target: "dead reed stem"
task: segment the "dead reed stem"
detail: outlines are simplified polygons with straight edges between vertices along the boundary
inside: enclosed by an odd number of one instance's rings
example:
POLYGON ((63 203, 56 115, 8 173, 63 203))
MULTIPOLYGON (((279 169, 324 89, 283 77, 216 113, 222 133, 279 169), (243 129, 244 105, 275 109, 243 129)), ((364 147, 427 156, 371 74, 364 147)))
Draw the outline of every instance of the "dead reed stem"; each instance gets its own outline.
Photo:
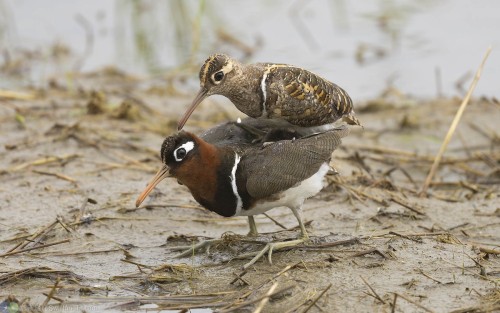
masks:
POLYGON ((261 301, 257 307, 253 312, 254 313, 260 313, 269 300, 270 295, 272 294, 277 287, 278 286, 278 282, 275 282, 266 293, 266 297, 261 300, 261 301))
POLYGON ((25 252, 30 251, 37 249, 41 249, 47 247, 60 244, 69 242, 70 240, 71 239, 67 239, 63 240, 51 243, 38 246, 24 249, 19 250, 5 253, 4 254, 0 254, 0 257, 4 257, 6 256, 13 255, 25 252))
POLYGON ((442 157, 455 131, 475 88, 479 80, 485 63, 492 49, 493 48, 489 47, 486 52, 480 65, 477 71, 469 89, 458 110, 443 141, 438 153, 435 158, 431 168, 419 194, 420 198, 425 195, 430 184, 440 163, 442 157))

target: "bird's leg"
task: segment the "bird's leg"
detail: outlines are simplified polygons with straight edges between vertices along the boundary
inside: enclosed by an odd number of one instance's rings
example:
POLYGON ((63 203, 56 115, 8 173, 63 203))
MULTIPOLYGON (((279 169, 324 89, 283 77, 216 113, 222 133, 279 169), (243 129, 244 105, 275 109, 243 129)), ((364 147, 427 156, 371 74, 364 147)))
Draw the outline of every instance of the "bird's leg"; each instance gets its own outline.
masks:
POLYGON ((309 240, 309 237, 306 229, 302 220, 302 206, 301 206, 297 208, 291 208, 291 209, 299 224, 301 231, 301 236, 305 241, 309 240))
MULTIPOLYGON (((224 238, 220 239, 213 239, 205 240, 194 245, 190 246, 181 246, 171 249, 175 251, 183 250, 184 251, 174 256, 174 258, 180 258, 189 256, 200 250, 205 249, 207 250, 207 254, 212 245, 216 243, 220 242, 224 240, 224 238)), ((248 216, 248 221, 250 230, 247 236, 252 237, 258 236, 258 232, 254 217, 252 216, 248 216)))
POLYGON ((267 252, 268 254, 268 260, 271 265, 272 263, 272 255, 273 251, 289 247, 293 247, 308 241, 309 237, 306 229, 302 221, 301 213, 302 209, 300 204, 300 206, 296 208, 290 208, 294 214, 298 221, 301 231, 301 238, 295 240, 279 242, 269 243, 258 253, 256 254, 254 258, 243 266, 243 269, 246 269, 252 265, 257 261, 267 252))
POLYGON ((252 216, 248 216, 249 229, 250 229, 248 234, 247 235, 247 236, 252 237, 258 236, 258 232, 254 217, 252 216))

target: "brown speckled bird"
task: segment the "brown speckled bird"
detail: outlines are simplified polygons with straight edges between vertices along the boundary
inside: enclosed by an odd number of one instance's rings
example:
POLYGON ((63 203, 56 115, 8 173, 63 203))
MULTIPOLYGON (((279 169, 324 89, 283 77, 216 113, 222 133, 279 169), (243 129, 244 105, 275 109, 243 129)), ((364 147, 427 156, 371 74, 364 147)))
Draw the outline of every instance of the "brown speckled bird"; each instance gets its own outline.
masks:
POLYGON ((333 123, 342 117, 348 124, 361 125, 354 114, 351 98, 341 87, 307 70, 294 66, 283 64, 263 63, 243 64, 225 54, 216 54, 209 57, 201 68, 199 75, 201 89, 177 126, 181 130, 189 117, 198 105, 207 97, 215 94, 222 95, 230 99, 239 110, 251 117, 258 118, 283 119, 294 125, 307 127, 318 126, 333 123))

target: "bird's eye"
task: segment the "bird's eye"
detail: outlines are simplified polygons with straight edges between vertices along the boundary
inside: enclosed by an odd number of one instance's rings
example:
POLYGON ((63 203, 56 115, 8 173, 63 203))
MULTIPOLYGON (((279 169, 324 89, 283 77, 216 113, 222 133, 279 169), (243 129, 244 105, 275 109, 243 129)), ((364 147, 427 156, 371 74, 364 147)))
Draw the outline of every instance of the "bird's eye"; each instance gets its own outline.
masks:
POLYGON ((193 141, 188 141, 186 142, 175 149, 172 154, 176 162, 181 162, 186 157, 189 152, 193 150, 195 146, 193 141))
POLYGON ((214 79, 216 82, 220 82, 223 78, 224 77, 224 73, 221 71, 218 72, 214 74, 214 79))
POLYGON ((180 148, 176 150, 175 156, 178 161, 182 160, 186 155, 186 150, 184 148, 180 148))

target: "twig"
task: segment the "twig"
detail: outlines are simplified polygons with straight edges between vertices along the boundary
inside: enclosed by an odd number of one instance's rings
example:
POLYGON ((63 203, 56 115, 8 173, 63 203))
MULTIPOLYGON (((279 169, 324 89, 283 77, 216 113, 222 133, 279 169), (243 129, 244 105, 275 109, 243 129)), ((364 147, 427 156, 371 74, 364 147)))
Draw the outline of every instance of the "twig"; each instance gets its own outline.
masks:
POLYGON ((53 285, 51 290, 47 296, 47 297, 41 306, 41 311, 43 312, 47 304, 49 303, 50 299, 52 299, 58 285, 60 281, 60 277, 58 277, 54 285, 53 285))
POLYGON ((30 93, 14 91, 6 90, 1 90, 0 88, 0 98, 14 99, 17 100, 30 100, 35 98, 35 96, 34 95, 30 93))
POLYGON ((72 229, 69 229, 67 225, 63 222, 62 218, 58 217, 56 218, 58 219, 56 219, 59 224, 69 233, 73 232, 70 230, 72 229))
POLYGON ((308 245, 303 247, 304 250, 310 249, 325 248, 337 246, 342 245, 346 245, 358 243, 360 242, 359 239, 359 238, 354 237, 356 238, 353 238, 345 240, 341 240, 333 242, 320 244, 314 245, 308 245))
POLYGON ((270 295, 272 294, 277 287, 278 286, 278 282, 275 282, 270 288, 267 292, 265 298, 263 298, 257 307, 253 312, 254 313, 260 313, 269 300, 270 295))
POLYGON ((390 231, 389 234, 397 236, 413 241, 420 243, 423 241, 419 238, 420 239, 415 239, 405 235, 392 231, 390 231))
POLYGON ((442 157, 455 131, 468 103, 477 84, 481 75, 482 70, 487 59, 492 49, 493 48, 489 47, 486 52, 473 80, 466 95, 459 108, 454 118, 446 136, 443 141, 439 151, 435 158, 431 168, 419 194, 421 197, 425 195, 430 184, 440 163, 442 157))
POLYGON ((21 242, 6 252, 9 253, 19 248, 22 249, 28 245, 30 243, 37 238, 39 238, 45 236, 57 223, 57 221, 54 222, 41 229, 24 240, 26 241, 21 242))
MULTIPOLYGON (((51 230, 58 224, 57 220, 54 222, 41 233, 32 241, 34 246, 38 245, 51 230)), ((26 247, 29 243, 29 240, 28 242, 21 246, 20 248, 22 249, 26 247)))
POLYGON ((396 303, 398 294, 397 296, 396 292, 394 295, 394 299, 392 304, 391 313, 395 313, 396 303))
POLYGON ((141 269, 142 267, 150 269, 154 269, 154 267, 152 266, 147 265, 136 262, 130 260, 124 259, 120 259, 120 261, 127 263, 129 263, 135 265, 142 271, 141 269))
MULTIPOLYGON (((64 300, 60 298, 53 295, 51 296, 50 297, 51 298, 61 303, 65 301, 64 300)), ((45 296, 48 297, 50 296, 49 295, 49 294, 44 292, 41 293, 45 296)))
POLYGON ((265 216, 273 222, 278 226, 281 227, 281 228, 286 230, 287 228, 287 227, 280 223, 276 220, 270 216, 266 213, 263 213, 264 217, 265 216))
POLYGON ((4 284, 12 280, 13 279, 20 277, 24 275, 29 274, 34 271, 36 271, 36 268, 27 268, 29 269, 24 269, 8 273, 5 274, 0 276, 0 285, 4 284))
POLYGON ((364 196, 364 197, 372 200, 384 206, 387 206, 387 202, 385 199, 377 197, 377 196, 367 193, 363 191, 358 188, 354 188, 345 184, 338 184, 340 185, 348 190, 358 195, 364 196))
POLYGON ((126 166, 128 166, 131 164, 137 166, 137 168, 141 168, 147 171, 154 172, 157 170, 156 167, 149 166, 141 162, 122 153, 115 151, 110 150, 108 153, 113 156, 120 159, 125 161, 126 166))
POLYGON ((46 157, 29 162, 23 163, 19 165, 9 168, 9 171, 13 171, 13 172, 25 169, 26 167, 33 166, 43 165, 55 162, 68 161, 75 158, 79 157, 81 155, 74 154, 70 154, 72 155, 64 155, 59 157, 57 156, 46 157))
POLYGON ((98 203, 96 201, 87 197, 84 200, 84 201, 80 207, 80 208, 77 215, 75 217, 75 221, 71 224, 72 226, 76 223, 81 222, 82 217, 85 215, 88 202, 89 203, 94 204, 98 203))
POLYGON ((309 306, 302 311, 302 313, 304 313, 308 312, 310 308, 315 305, 318 300, 332 287, 332 286, 331 282, 319 295, 315 298, 309 306))
POLYGON ((421 269, 417 269, 417 272, 426 277, 430 279, 439 284, 443 284, 444 283, 432 277, 426 273, 421 269))
POLYGON ((423 212, 417 209, 412 207, 408 204, 397 198, 393 196, 389 199, 392 201, 414 212, 420 215, 426 216, 424 215, 427 215, 423 212))
POLYGON ((244 302, 236 306, 223 310, 219 311, 219 313, 224 313, 233 312, 238 310, 243 307, 247 306, 260 301, 265 298, 268 298, 273 296, 274 295, 282 293, 291 289, 293 289, 297 286, 294 285, 290 285, 292 286, 289 286, 274 292, 268 295, 267 294, 250 301, 244 302))
POLYGON ((37 249, 41 249, 47 247, 60 244, 69 242, 71 240, 69 239, 64 239, 66 240, 58 241, 53 243, 42 245, 35 247, 28 248, 15 251, 9 252, 2 254, 0 254, 0 257, 3 257, 17 254, 33 250, 37 249))
POLYGON ((376 253, 383 257, 383 258, 387 258, 387 256, 381 251, 375 248, 371 248, 373 249, 370 249, 353 254, 351 257, 357 257, 372 253, 376 253))
POLYGON ((414 152, 393 148, 389 148, 382 146, 361 145, 357 144, 350 144, 349 147, 355 150, 365 150, 373 152, 379 154, 392 154, 409 157, 409 158, 413 158, 418 157, 418 154, 414 152))
POLYGON ((78 182, 76 180, 66 175, 58 173, 51 172, 38 170, 32 170, 32 172, 43 175, 53 176, 70 182, 74 183, 78 182))
POLYGON ((36 255, 44 255, 50 253, 52 257, 53 256, 75 256, 85 254, 85 255, 90 254, 108 253, 111 252, 123 251, 123 248, 116 248, 112 249, 107 249, 91 251, 85 251, 69 253, 61 253, 60 251, 48 252, 38 252, 34 254, 36 255))
POLYGON ((371 286, 366 280, 367 279, 363 278, 360 274, 360 277, 370 290, 375 298, 381 302, 381 303, 386 304, 386 303, 375 291, 371 286))
POLYGON ((234 273, 235 276, 236 274, 236 278, 233 279, 230 283, 230 284, 234 284, 235 283, 239 280, 243 282, 244 284, 249 285, 247 281, 243 279, 243 275, 244 276, 248 273, 247 270, 245 270, 239 274, 234 273))
MULTIPOLYGON (((237 300, 246 298, 261 288, 274 280, 292 268, 294 268, 299 264, 302 262, 298 262, 292 265, 288 265, 280 271, 259 285, 251 291, 246 293, 245 295, 241 297, 237 300)), ((247 271, 245 270, 234 279, 231 283, 235 283, 238 279, 242 279, 241 277, 245 275, 247 271)), ((229 310, 233 308, 229 307, 226 309, 229 310)), ((232 305, 238 302, 233 302, 231 305, 232 305)))
POLYGON ((288 265, 279 272, 269 279, 267 280, 256 288, 255 290, 257 290, 261 288, 268 283, 274 280, 292 268, 294 268, 302 262, 298 262, 292 265, 288 265))
POLYGON ((447 231, 449 232, 455 229, 460 228, 466 226, 470 224, 469 222, 466 222, 461 224, 448 228, 447 231))
POLYGON ((490 254, 494 254, 496 255, 500 254, 500 250, 491 249, 483 247, 481 247, 479 248, 481 252, 490 254))
MULTIPOLYGON (((412 237, 430 237, 444 235, 448 235, 451 233, 447 232, 437 232, 433 233, 419 233, 405 234, 405 236, 412 237)), ((381 234, 375 235, 364 236, 359 239, 371 239, 376 237, 383 238, 381 237, 394 236, 389 233, 385 233, 381 234)))
POLYGON ((383 173, 383 176, 390 176, 390 175, 393 171, 397 170, 401 171, 406 178, 410 181, 415 188, 417 188, 417 184, 416 183, 412 177, 408 172, 407 170, 398 165, 399 166, 394 166, 390 169, 383 173))
POLYGON ((413 304, 427 312, 434 313, 434 311, 427 308, 423 306, 417 302, 403 295, 398 293, 393 293, 396 295, 399 297, 400 297, 413 304))

